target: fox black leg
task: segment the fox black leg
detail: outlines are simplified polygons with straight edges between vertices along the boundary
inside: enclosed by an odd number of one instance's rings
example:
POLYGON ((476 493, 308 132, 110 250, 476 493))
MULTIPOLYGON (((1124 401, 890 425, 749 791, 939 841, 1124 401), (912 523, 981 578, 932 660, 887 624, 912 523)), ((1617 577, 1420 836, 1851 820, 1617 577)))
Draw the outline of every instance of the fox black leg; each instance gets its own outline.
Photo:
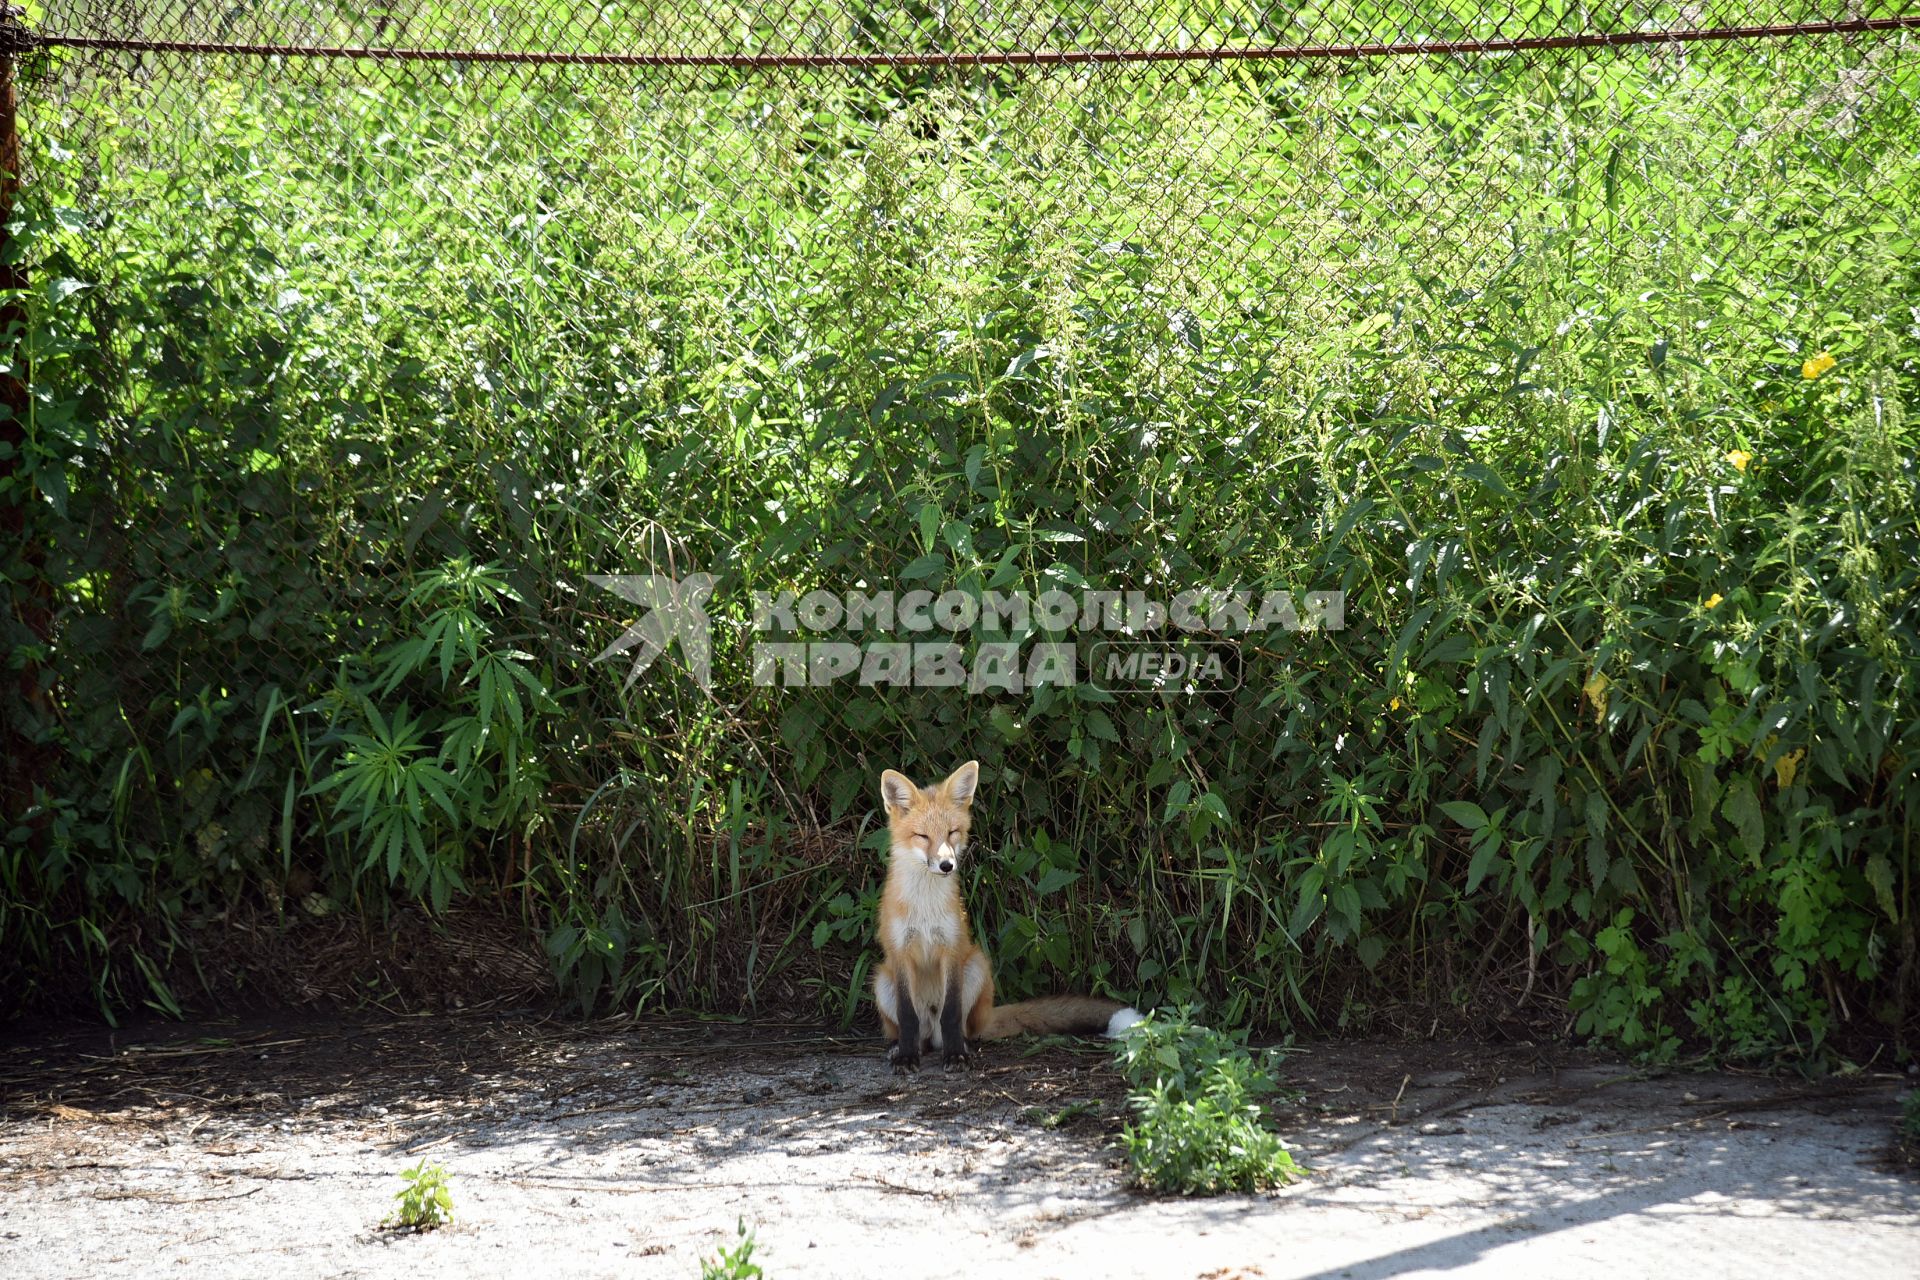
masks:
POLYGON ((941 1037, 943 1049, 943 1067, 948 1070, 969 1066, 969 1050, 963 1035, 963 1013, 961 997, 961 967, 955 967, 949 977, 940 1016, 941 1037))
POLYGON ((899 1038, 890 1049, 888 1058, 896 1073, 917 1071, 920 1064, 921 1031, 919 1017, 906 982, 899 982, 897 989, 896 1020, 899 1032, 899 1038))

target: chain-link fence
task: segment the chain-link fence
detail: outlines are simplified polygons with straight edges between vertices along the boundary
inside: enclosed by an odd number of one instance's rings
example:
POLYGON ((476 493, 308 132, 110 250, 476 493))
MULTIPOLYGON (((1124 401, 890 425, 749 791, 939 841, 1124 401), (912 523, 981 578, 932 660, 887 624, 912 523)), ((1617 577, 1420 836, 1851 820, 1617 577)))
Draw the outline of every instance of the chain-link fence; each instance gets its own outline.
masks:
MULTIPOLYGON (((233 109, 252 110, 284 159, 376 171, 393 140, 417 138, 484 160, 501 152, 496 121, 521 130, 530 183, 610 185, 565 195, 610 214, 710 204, 718 175, 762 176, 782 219, 833 214, 821 183, 849 155, 896 147, 887 165, 902 182, 989 162, 1016 206, 1069 148, 1113 214, 1088 216, 1089 244, 1202 241, 1260 278, 1283 278, 1302 261, 1393 255, 1451 269, 1492 269, 1503 230, 1521 216, 1560 232, 1605 234, 1619 201, 1639 192, 1670 202, 1816 178, 1862 202, 1890 201, 1871 126, 1912 110, 1907 52, 1920 19, 1903 0, 1844 5, 1787 3, 1399 5, 1059 4, 1037 7, 822 4, 570 5, 109 4, 52 2, 33 26, 9 28, 31 60, 30 106, 49 136, 84 145, 114 120, 112 164, 171 172, 215 147, 233 109), (1679 118, 1693 136, 1662 151, 1634 136, 1634 121, 1657 108, 1679 118), (625 153, 623 166, 567 168, 578 150, 625 153), (1200 180, 1232 176, 1234 199, 1200 193, 1200 180), (1540 87, 1522 109, 1514 89, 1540 87)), ((1370 283, 1357 271, 1314 274, 1323 291, 1365 298, 1370 283)), ((377 207, 380 192, 364 187, 342 197, 377 207)))
MULTIPOLYGON (((55 0, 8 28, 20 72, 26 177, 16 254, 27 262, 42 532, 17 579, 56 583, 59 619, 16 608, 16 650, 43 664, 34 740, 106 779, 65 811, 65 838, 195 901, 250 893, 326 911, 371 876, 432 900, 495 884, 545 928, 555 965, 583 987, 732 1003, 773 987, 833 1006, 858 986, 875 881, 851 851, 872 836, 879 769, 933 778, 972 755, 987 760, 983 914, 1020 987, 1090 970, 1106 985, 1211 992, 1264 1015, 1317 998, 1325 947, 1439 986, 1587 972, 1592 933, 1622 910, 1679 937, 1738 876, 1694 867, 1768 788, 1698 779, 1695 748, 1661 757, 1738 661, 1785 673, 1743 712, 1745 765, 1763 782, 1794 749, 1811 779, 1821 702, 1843 681, 1769 621, 1700 641, 1741 574, 1775 573, 1733 530, 1750 465, 1858 428, 1895 453, 1910 368, 1920 11, 1908 0, 1667 3, 1106 3, 374 4, 55 0), (593 662, 656 598, 594 578, 713 573, 711 682, 656 669, 625 685, 625 659, 593 662), (961 679, 891 677, 875 643, 956 640, 961 679), (1085 605, 1071 624, 1003 612, 1053 591, 1085 605), (1081 679, 1061 682, 1030 666, 1039 642, 1066 643, 1081 679), (1158 629, 1125 606, 1208 591, 1158 629), (1809 426, 1829 359, 1854 390, 1809 426), (983 649, 1010 642, 1019 678, 981 673, 983 649), (1343 592, 1345 631, 1289 627, 1325 608, 1343 592)), ((1856 493, 1814 502, 1836 533, 1828 592, 1906 601, 1859 565, 1875 539, 1856 493)), ((1848 754, 1819 783, 1852 798, 1864 768, 1848 754)), ((1904 846, 1847 853, 1857 867, 1905 866, 1904 846)))

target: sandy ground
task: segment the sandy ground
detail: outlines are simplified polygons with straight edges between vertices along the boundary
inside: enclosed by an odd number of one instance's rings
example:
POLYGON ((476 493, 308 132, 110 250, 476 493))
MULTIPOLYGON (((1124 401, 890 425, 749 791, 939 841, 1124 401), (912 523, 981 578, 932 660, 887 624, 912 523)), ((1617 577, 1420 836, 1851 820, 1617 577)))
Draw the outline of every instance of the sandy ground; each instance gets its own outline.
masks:
POLYGON ((768 1277, 1127 1276, 1236 1280, 1527 1271, 1536 1276, 1920 1276, 1920 1185, 1885 1159, 1901 1078, 1869 1076, 1820 1084, 1731 1074, 1657 1076, 1561 1050, 1443 1044, 1309 1044, 1288 1065, 1301 1100, 1278 1109, 1279 1124, 1313 1176, 1275 1195, 1199 1201, 1158 1200, 1129 1191, 1111 1141, 1125 1117, 1120 1083, 1097 1048, 990 1046, 982 1070, 895 1079, 873 1041, 762 1029, 435 1018, 148 1028, 145 1033, 44 1035, 0 1049, 0 1276, 698 1276, 699 1261, 748 1223, 768 1277), (380 1230, 403 1167, 424 1156, 452 1172, 457 1222, 429 1235, 380 1230))

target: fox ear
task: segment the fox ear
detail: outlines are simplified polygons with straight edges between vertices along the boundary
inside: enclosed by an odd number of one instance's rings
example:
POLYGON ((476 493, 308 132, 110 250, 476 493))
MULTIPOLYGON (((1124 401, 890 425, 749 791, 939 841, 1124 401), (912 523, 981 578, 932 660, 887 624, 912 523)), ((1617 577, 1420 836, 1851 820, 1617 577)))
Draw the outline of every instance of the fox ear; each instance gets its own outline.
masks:
POLYGON ((954 772, 942 785, 946 795, 952 802, 965 806, 970 806, 977 788, 980 765, 977 760, 967 762, 954 772))
POLYGON ((919 793, 914 783, 897 771, 889 769, 883 773, 879 782, 884 806, 893 812, 903 812, 909 808, 919 793))

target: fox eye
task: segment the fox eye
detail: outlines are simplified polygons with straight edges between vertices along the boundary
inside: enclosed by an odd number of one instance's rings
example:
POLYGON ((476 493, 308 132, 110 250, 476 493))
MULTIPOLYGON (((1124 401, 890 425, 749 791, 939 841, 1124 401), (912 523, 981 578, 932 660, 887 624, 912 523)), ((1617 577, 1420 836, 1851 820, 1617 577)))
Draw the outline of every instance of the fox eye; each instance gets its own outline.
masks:
POLYGON ((914 833, 913 839, 925 842, 930 838, 924 833, 914 833))

